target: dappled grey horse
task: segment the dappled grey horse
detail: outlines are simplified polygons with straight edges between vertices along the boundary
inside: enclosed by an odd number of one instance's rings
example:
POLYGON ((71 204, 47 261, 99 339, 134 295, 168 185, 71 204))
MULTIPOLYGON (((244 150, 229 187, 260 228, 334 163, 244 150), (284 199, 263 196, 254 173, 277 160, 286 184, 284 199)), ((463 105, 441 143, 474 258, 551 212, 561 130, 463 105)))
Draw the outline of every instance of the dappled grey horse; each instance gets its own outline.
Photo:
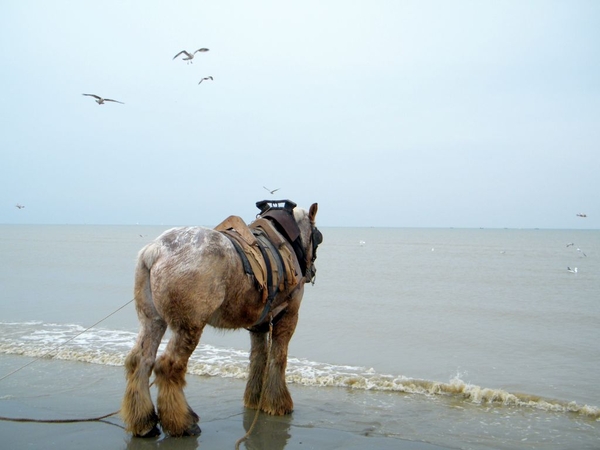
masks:
POLYGON ((242 230, 228 229, 229 233, 201 227, 174 228, 166 231, 139 252, 135 276, 134 295, 140 326, 138 338, 125 363, 127 385, 120 413, 128 429, 134 436, 147 437, 159 435, 159 423, 165 433, 175 436, 199 434, 198 416, 188 404, 183 391, 188 360, 199 342, 203 329, 207 325, 223 329, 247 328, 250 332, 251 340, 249 375, 244 395, 244 406, 257 410, 262 392, 261 410, 271 415, 283 415, 293 411, 293 403, 285 381, 288 345, 296 326, 305 283, 313 280, 316 272, 314 265, 317 248, 323 237, 314 224, 318 208, 315 202, 307 212, 289 201, 265 201, 257 203, 261 211, 255 222, 260 224, 246 240, 257 239, 246 246, 261 252, 263 260, 244 250, 244 242, 230 237, 242 230), (158 391, 156 412, 151 398, 149 378, 153 370, 158 391), (158 347, 168 326, 172 334, 163 354, 156 359, 158 347), (267 268, 261 275, 249 261, 267 268), (269 356, 268 333, 272 336, 269 356))

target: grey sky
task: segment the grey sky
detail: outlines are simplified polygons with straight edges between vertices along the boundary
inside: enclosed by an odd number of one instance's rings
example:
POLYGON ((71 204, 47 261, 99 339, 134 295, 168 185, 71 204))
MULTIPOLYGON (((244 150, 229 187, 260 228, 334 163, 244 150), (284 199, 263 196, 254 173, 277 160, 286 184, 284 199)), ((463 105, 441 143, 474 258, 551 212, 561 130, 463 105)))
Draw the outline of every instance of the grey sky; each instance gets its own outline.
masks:
POLYGON ((600 228, 600 1, 508 1, 217 1, 6 1, 0 4, 0 50, 2 93, 0 132, 0 223, 60 223, 214 225, 232 213, 251 221, 257 211, 253 203, 264 198, 290 198, 303 207, 318 201, 320 226, 600 228), (178 51, 209 47, 209 52, 196 54, 192 65, 172 58, 178 51), (92 93, 124 102, 99 105, 81 93, 92 93), (282 188, 272 197, 263 187, 282 188), (197 82, 210 75, 214 81, 197 82))

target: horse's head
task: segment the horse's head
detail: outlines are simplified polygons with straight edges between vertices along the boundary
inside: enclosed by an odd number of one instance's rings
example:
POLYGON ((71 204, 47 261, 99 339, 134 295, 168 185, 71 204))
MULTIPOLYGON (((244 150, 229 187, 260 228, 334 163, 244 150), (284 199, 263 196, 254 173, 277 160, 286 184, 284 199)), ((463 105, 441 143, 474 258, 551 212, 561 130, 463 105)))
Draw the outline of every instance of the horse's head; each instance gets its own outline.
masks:
POLYGON ((318 208, 318 203, 312 204, 309 211, 296 207, 295 203, 288 200, 274 201, 269 201, 265 200, 257 203, 257 207, 262 210, 259 216, 271 219, 276 223, 279 230, 286 237, 293 247, 299 263, 305 281, 314 283, 316 272, 315 264, 317 247, 323 240, 322 234, 317 228, 315 224, 315 220, 318 208))
POLYGON ((304 251, 304 262, 300 262, 301 267, 306 281, 314 283, 314 279, 316 275, 315 261, 317 257, 317 246, 322 243, 323 239, 322 233, 318 229, 315 224, 315 220, 318 208, 318 203, 313 203, 308 212, 304 209, 294 208, 294 217, 300 230, 300 237, 304 251))

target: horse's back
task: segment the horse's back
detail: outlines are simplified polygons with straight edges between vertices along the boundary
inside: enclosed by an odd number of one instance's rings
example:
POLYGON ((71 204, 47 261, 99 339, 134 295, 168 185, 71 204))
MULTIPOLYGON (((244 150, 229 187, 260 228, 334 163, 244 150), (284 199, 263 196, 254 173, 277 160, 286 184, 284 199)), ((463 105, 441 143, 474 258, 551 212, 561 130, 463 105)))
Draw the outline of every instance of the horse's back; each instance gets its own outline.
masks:
POLYGON ((138 260, 144 263, 148 268, 152 268, 156 264, 165 260, 182 261, 195 261, 200 262, 200 260, 207 257, 226 258, 230 256, 232 248, 230 242, 220 233, 208 228, 196 226, 197 227, 185 227, 173 228, 165 231, 153 241, 148 244, 139 252, 138 260))

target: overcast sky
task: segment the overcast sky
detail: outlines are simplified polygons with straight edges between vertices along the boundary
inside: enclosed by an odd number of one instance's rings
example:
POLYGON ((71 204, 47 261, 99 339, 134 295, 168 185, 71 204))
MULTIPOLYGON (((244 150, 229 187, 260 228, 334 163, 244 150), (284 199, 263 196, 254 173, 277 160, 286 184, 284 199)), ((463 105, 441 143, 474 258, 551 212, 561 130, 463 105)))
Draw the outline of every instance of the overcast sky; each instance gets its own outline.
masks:
POLYGON ((318 201, 320 226, 600 228, 600 1, 531 1, 324 0, 283 1, 53 1, 4 0, 0 5, 0 53, 2 90, 0 132, 0 223, 214 225, 232 213, 252 221, 257 200, 288 198, 305 207, 318 201), (211 51, 196 54, 192 65, 173 57, 183 49, 190 51, 205 47, 211 51), (99 105, 82 93, 91 93, 125 102, 99 105), (263 188, 281 189, 272 195, 263 188), (199 84, 206 75, 215 78, 199 84))

